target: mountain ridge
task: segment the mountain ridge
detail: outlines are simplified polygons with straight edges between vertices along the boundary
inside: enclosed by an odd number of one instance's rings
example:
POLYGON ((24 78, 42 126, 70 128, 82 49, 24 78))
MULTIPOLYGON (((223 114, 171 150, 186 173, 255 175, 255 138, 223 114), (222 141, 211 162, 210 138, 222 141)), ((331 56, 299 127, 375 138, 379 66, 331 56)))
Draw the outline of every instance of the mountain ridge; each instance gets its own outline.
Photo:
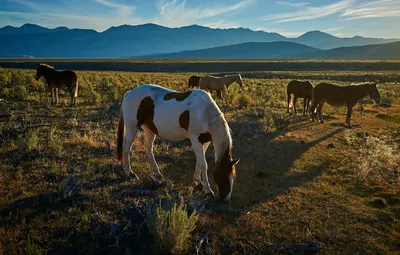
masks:
POLYGON ((289 38, 274 32, 254 31, 247 28, 241 28, 216 29, 194 24, 176 28, 172 28, 151 23, 146 24, 113 26, 101 32, 91 29, 83 29, 60 27, 51 29, 32 24, 25 24, 19 27, 6 26, 0 29, 0 39, 2 43, 2 49, 0 49, 0 55, 27 55, 37 57, 97 58, 103 58, 139 56, 163 53, 172 53, 184 50, 194 50, 225 46, 249 42, 272 42, 283 41, 302 44, 310 47, 322 49, 331 49, 344 46, 356 46, 385 43, 400 40, 396 39, 367 38, 356 36, 352 38, 340 38, 317 30, 308 32, 296 38, 289 38))

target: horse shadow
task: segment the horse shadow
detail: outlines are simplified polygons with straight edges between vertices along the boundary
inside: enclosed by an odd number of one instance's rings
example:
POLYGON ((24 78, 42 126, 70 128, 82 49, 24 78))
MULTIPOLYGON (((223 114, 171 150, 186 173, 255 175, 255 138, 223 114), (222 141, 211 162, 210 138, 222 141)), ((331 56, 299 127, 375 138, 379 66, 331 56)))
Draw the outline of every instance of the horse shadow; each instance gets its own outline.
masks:
POLYGON ((313 146, 333 137, 343 131, 345 127, 340 127, 332 132, 322 136, 310 142, 306 142, 303 140, 272 140, 277 134, 271 134, 263 136, 258 136, 248 140, 246 148, 255 148, 247 152, 239 148, 237 153, 242 159, 237 168, 237 180, 234 186, 231 205, 235 207, 245 207, 247 208, 262 202, 268 201, 284 193, 289 189, 311 181, 318 177, 331 163, 323 161, 316 155, 307 155, 316 163, 309 165, 296 167, 295 163, 303 154, 310 150, 313 146), (240 194, 234 194, 240 190, 240 194))

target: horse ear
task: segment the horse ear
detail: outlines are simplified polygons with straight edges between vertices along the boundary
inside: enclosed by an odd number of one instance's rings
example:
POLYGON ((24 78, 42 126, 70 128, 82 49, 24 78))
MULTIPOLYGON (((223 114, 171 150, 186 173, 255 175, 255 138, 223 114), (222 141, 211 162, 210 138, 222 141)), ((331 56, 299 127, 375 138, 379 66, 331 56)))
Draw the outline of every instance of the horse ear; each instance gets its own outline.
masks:
POLYGON ((232 166, 233 166, 240 162, 240 159, 233 159, 231 162, 232 166))
POLYGON ((40 66, 40 62, 38 62, 37 64, 38 68, 40 66))
POLYGON ((379 83, 379 81, 377 81, 373 84, 377 87, 378 87, 379 83))

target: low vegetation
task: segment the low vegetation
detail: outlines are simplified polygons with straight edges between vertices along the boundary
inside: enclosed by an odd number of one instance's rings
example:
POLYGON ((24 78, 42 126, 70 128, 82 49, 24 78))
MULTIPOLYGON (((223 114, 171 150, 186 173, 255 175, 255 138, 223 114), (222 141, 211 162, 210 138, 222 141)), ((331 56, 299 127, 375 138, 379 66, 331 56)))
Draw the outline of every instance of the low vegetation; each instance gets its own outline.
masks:
MULTIPOLYGON (((141 179, 134 180, 121 174, 121 167, 116 158, 116 134, 120 102, 125 92, 143 83, 154 83, 181 91, 187 89, 187 79, 195 73, 146 73, 78 71, 80 88, 77 107, 69 107, 69 92, 60 93, 61 105, 51 106, 49 92, 43 82, 32 79, 35 70, 0 69, 0 253, 9 254, 152 254, 162 253, 189 254, 302 254, 306 249, 318 251, 322 254, 397 254, 400 246, 399 222, 400 218, 399 174, 400 156, 400 88, 397 71, 353 71, 249 72, 243 74, 244 88, 233 84, 224 100, 215 100, 228 120, 233 136, 233 156, 241 158, 231 200, 227 203, 204 197, 203 192, 194 187, 192 179, 195 167, 195 157, 189 142, 170 142, 157 137, 154 149, 157 161, 166 180, 162 184, 151 178, 152 168, 142 147, 143 133, 139 132, 131 154, 132 168, 141 179), (342 85, 369 80, 380 80, 380 94, 389 104, 384 107, 375 107, 370 100, 364 100, 362 113, 356 106, 352 117, 353 130, 344 128, 345 108, 324 107, 325 124, 311 123, 308 117, 286 113, 286 85, 292 78, 309 79, 315 84, 326 81, 342 85)), ((206 154, 211 185, 216 190, 212 177, 214 166, 212 145, 206 154)))

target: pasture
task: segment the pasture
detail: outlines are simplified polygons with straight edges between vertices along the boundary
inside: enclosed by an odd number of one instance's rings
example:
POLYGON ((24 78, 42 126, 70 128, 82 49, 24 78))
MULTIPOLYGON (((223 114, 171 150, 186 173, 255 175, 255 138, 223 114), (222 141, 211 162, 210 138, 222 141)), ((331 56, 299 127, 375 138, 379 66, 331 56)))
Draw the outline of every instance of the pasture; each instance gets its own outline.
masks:
MULTIPOLYGON (((170 142, 157 138, 154 147, 155 157, 167 182, 158 186, 149 177, 153 171, 142 145, 143 133, 139 132, 131 154, 131 166, 140 179, 128 178, 122 174, 122 168, 116 156, 116 138, 120 103, 125 92, 143 83, 153 83, 181 91, 187 90, 188 77, 207 73, 164 73, 89 71, 78 71, 80 88, 77 107, 69 107, 69 93, 60 94, 60 105, 52 106, 50 94, 43 82, 34 80, 35 69, 0 69, 0 115, 0 253, 9 254, 120 254, 149 254, 168 251, 185 254, 300 254, 307 248, 319 250, 319 254, 397 254, 400 248, 400 80, 398 71, 263 71, 242 73, 244 87, 232 84, 224 100, 216 100, 230 125, 233 141, 233 156, 242 158, 236 167, 237 173, 231 199, 228 203, 205 197, 194 185, 195 156, 189 142, 170 142), (346 108, 326 105, 323 110, 325 123, 310 122, 309 117, 287 112, 286 86, 291 79, 310 79, 314 85, 323 81, 342 85, 358 82, 380 80, 379 88, 383 104, 377 108, 368 97, 364 99, 362 114, 355 106, 352 118, 353 129, 344 128, 346 108), (198 217, 186 241, 166 247, 160 246, 146 222, 146 209, 164 201, 173 201, 185 205, 187 210, 198 217)), ((214 165, 212 144, 206 154, 209 167, 208 175, 212 188, 217 189, 212 176, 214 165)), ((167 236, 175 233, 172 229, 164 228, 167 236)))

